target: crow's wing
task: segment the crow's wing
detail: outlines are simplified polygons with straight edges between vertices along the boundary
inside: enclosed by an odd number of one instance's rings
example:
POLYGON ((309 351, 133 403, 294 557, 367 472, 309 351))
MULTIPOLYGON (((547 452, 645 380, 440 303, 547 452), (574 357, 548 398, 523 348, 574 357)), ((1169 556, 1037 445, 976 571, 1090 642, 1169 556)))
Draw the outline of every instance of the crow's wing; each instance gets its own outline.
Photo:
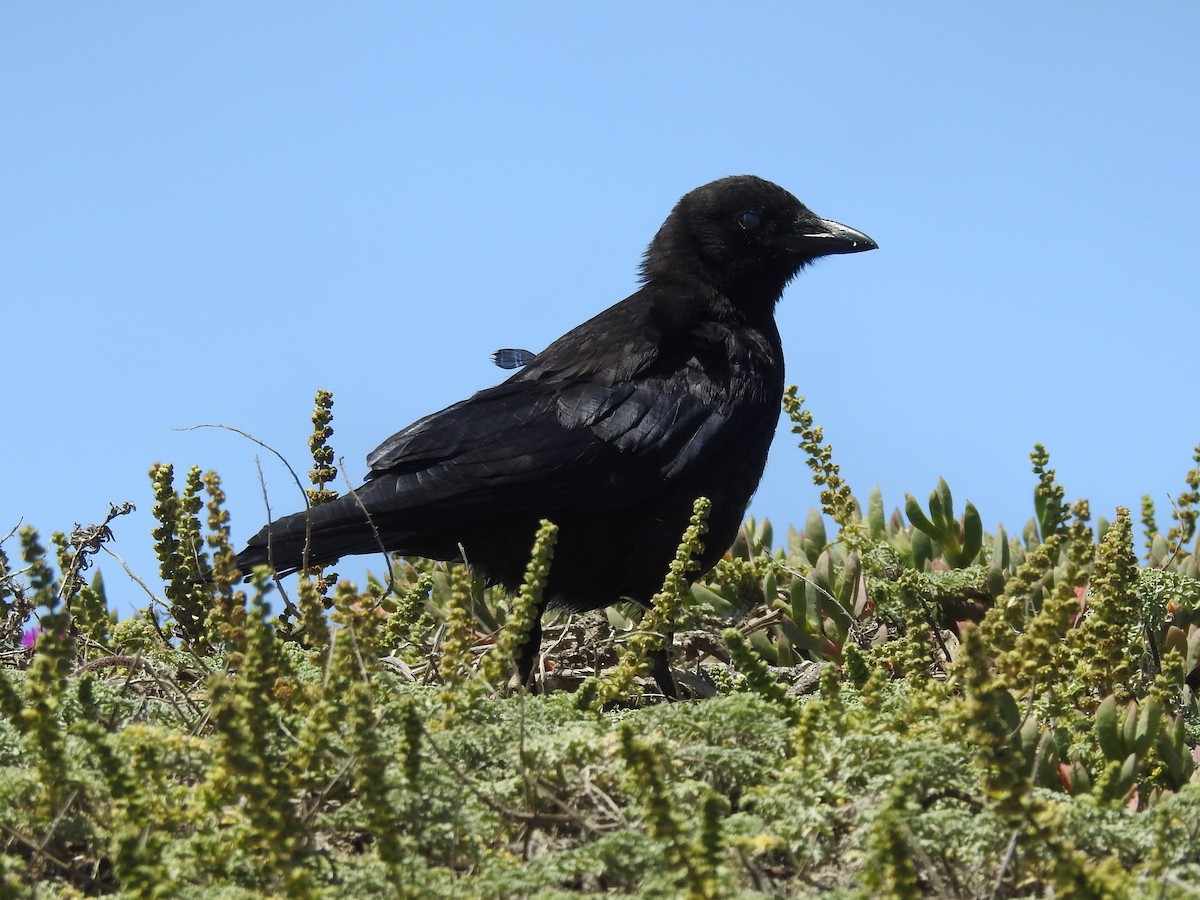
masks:
POLYGON ((641 384, 575 385, 561 391, 526 382, 501 385, 418 421, 383 444, 369 458, 371 480, 394 479, 396 505, 410 510, 433 505, 444 511, 465 509, 523 511, 616 508, 658 496, 673 479, 680 476, 726 419, 688 395, 675 396, 661 384, 651 381, 641 384))
MULTIPOLYGON (((738 452, 738 435, 761 433, 764 411, 772 430, 777 408, 744 395, 729 381, 729 363, 709 341, 700 349, 663 348, 654 329, 634 322, 629 342, 616 341, 621 353, 606 352, 572 343, 574 331, 537 356, 531 366, 501 384, 420 420, 387 440, 368 457, 371 479, 395 482, 386 506, 410 511, 433 506, 440 511, 497 511, 548 513, 556 509, 605 510, 653 500, 681 479, 691 483, 706 474, 703 461, 738 452)), ((381 502, 383 492, 372 490, 373 504, 381 502)))

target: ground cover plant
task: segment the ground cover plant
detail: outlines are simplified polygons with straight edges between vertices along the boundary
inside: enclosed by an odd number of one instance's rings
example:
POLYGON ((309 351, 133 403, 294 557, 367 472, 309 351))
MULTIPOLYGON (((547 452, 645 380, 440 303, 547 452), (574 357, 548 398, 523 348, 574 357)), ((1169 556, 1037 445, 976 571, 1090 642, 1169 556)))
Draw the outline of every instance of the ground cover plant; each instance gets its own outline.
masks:
MULTIPOLYGON (((940 481, 923 503, 910 494, 890 516, 877 490, 862 503, 841 478, 830 447, 793 389, 784 403, 822 494, 822 508, 778 542, 768 523, 748 522, 722 562, 689 587, 689 567, 705 537, 703 497, 651 610, 622 608, 548 622, 537 695, 514 687, 514 660, 553 560, 555 526, 543 523, 520 595, 505 598, 456 565, 395 558, 363 587, 314 570, 285 593, 266 570, 235 572, 221 484, 216 474, 157 464, 151 471, 163 595, 137 615, 118 621, 94 563, 127 509, 113 507, 101 523, 44 539, 30 527, 0 541, 0 895, 265 896, 1061 897, 1189 897, 1200 893, 1197 685, 1200 681, 1200 545, 1196 533, 1200 446, 1163 532, 1152 504, 1093 521, 1085 500, 1068 503, 1043 447, 1033 448, 1034 515, 1020 536, 986 532, 981 515, 940 481), (667 704, 647 676, 645 657, 672 629, 679 680, 706 698, 667 704)), ((331 397, 317 395, 309 502, 332 496, 331 397)))

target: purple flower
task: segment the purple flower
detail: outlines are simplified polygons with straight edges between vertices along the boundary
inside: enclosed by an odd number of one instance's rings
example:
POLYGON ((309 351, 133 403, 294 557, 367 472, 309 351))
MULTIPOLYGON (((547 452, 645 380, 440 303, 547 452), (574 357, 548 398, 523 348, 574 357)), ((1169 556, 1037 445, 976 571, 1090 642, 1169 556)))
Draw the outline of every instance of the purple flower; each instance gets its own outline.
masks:
POLYGON ((33 627, 23 631, 21 642, 21 647, 33 647, 36 643, 38 636, 44 631, 39 627, 33 627))

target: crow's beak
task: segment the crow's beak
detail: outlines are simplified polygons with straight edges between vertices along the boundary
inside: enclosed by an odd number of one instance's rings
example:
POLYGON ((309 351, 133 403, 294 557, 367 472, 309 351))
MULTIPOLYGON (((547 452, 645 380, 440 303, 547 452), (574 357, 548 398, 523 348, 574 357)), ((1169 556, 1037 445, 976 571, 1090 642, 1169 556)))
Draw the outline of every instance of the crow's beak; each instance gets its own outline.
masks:
POLYGON ((803 252, 813 257, 835 254, 854 253, 877 249, 877 243, 865 234, 849 227, 833 221, 814 217, 803 219, 797 223, 797 231, 788 241, 789 249, 798 252, 803 252))

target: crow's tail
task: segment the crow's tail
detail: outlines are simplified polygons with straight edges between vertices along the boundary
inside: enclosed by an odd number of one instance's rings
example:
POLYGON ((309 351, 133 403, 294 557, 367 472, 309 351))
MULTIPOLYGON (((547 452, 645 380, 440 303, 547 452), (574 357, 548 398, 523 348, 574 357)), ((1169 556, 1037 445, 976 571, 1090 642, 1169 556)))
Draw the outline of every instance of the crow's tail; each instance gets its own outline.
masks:
POLYGON ((343 556, 382 551, 379 539, 368 516, 353 494, 348 495, 270 523, 254 536, 237 556, 237 566, 246 575, 257 565, 269 565, 280 575, 287 575, 302 568, 330 563, 343 556))

